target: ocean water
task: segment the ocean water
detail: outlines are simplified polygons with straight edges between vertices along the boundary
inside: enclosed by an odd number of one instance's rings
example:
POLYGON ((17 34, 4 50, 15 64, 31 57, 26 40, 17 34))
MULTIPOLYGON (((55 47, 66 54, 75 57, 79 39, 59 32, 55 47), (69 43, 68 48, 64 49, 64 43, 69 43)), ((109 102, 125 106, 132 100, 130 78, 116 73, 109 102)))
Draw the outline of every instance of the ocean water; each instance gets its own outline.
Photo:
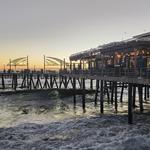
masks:
MULTIPOLYGON (((58 149, 62 150, 79 149, 86 149, 93 150, 91 149, 110 150, 127 150, 125 149, 134 150, 146 150, 150 149, 150 104, 148 99, 144 104, 145 111, 144 114, 137 113, 139 112, 138 102, 136 103, 137 107, 134 113, 134 124, 130 126, 127 122, 127 92, 125 91, 123 104, 118 104, 118 113, 116 114, 113 105, 108 105, 106 101, 105 104, 104 115, 100 115, 99 102, 97 107, 94 106, 94 95, 86 95, 86 111, 87 112, 83 113, 82 106, 82 96, 77 95, 77 104, 76 109, 74 109, 72 96, 68 97, 63 97, 56 91, 51 92, 45 91, 41 92, 27 93, 25 92, 20 94, 4 95, 0 95, 0 150, 2 149, 13 150, 17 149, 42 150, 58 149)), ((119 99, 119 92, 118 97, 119 99)))

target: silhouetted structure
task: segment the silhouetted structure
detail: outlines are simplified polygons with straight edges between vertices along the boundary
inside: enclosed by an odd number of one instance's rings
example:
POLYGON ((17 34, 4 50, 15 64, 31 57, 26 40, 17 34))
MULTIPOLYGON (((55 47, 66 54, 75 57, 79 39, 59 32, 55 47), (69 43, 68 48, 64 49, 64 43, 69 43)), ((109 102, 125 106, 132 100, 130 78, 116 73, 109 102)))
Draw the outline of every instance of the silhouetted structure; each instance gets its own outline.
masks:
MULTIPOLYGON (((138 88, 139 104, 140 112, 143 112, 143 99, 149 99, 150 75, 150 33, 145 33, 134 37, 125 41, 115 42, 99 46, 95 48, 71 55, 70 58, 70 65, 66 64, 65 60, 60 62, 61 68, 59 72, 53 72, 45 73, 45 69, 43 72, 37 72, 29 73, 31 72, 13 73, 0 73, 0 80, 1 81, 0 88, 2 89, 6 89, 7 82, 6 81, 7 78, 11 79, 11 88, 15 90, 15 91, 20 88, 29 90, 36 89, 51 89, 55 88, 60 89, 72 89, 74 92, 74 96, 73 100, 74 104, 74 107, 76 107, 76 90, 79 89, 82 91, 82 104, 83 110, 85 113, 86 106, 85 104, 86 100, 85 93, 86 95, 87 84, 90 84, 90 89, 95 91, 95 107, 98 103, 98 93, 100 93, 100 99, 99 97, 100 105, 100 112, 104 114, 105 102, 104 96, 106 96, 108 104, 114 105, 115 110, 116 114, 118 110, 118 102, 122 103, 123 99, 124 89, 128 87, 128 122, 132 124, 133 118, 133 108, 135 107, 136 99, 136 93, 138 88), (96 87, 94 90, 94 82, 96 87), (90 80, 90 83, 85 81, 90 80), (118 92, 121 87, 120 93, 118 92)), ((44 55, 44 66, 47 60, 52 63, 56 58, 52 57, 45 57, 44 55), (49 59, 53 58, 53 60, 49 59)))

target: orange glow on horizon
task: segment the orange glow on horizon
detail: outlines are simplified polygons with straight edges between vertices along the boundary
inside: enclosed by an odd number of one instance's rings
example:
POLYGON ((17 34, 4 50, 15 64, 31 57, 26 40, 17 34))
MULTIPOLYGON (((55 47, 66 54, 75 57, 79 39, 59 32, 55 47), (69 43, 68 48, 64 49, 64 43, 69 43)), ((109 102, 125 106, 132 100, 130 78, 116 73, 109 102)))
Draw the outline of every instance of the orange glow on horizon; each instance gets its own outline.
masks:
MULTIPOLYGON (((29 56, 29 69, 31 70, 35 70, 33 69, 38 70, 40 70, 44 68, 44 60, 42 55, 38 60, 38 58, 34 58, 29 56)), ((10 65, 8 65, 9 63, 9 59, 4 57, 0 59, 0 71, 3 71, 5 68, 5 70, 9 70, 10 68, 10 65)), ((60 65, 56 66, 46 66, 46 70, 56 70, 60 69, 60 65)), ((16 66, 16 70, 22 70, 27 69, 27 66, 16 66)), ((13 71, 14 69, 15 71, 15 66, 14 66, 11 67, 13 71)), ((68 63, 69 61, 69 59, 67 58, 65 58, 68 63)), ((20 57, 15 57, 17 58, 13 58, 12 60, 18 58, 20 57)))

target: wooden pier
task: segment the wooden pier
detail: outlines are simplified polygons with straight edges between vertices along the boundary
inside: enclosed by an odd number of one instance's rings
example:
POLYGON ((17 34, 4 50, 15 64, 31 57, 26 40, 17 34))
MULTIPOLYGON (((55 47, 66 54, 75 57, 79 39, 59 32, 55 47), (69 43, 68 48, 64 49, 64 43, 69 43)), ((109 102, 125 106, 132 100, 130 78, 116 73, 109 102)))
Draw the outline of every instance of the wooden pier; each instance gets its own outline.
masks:
POLYGON ((137 100, 138 100, 140 112, 142 113, 144 110, 143 104, 144 100, 148 100, 150 96, 150 37, 150 33, 136 36, 129 40, 118 42, 111 43, 104 45, 100 46, 96 48, 84 51, 80 53, 74 54, 70 56, 70 65, 68 69, 64 63, 64 68, 61 67, 60 71, 56 73, 0 73, 0 87, 1 91, 10 89, 14 91, 20 90, 22 89, 26 90, 51 89, 63 89, 67 90, 71 89, 73 94, 73 103, 76 108, 76 91, 80 89, 80 94, 82 94, 82 104, 83 112, 86 112, 86 98, 85 94, 90 90, 95 92, 94 105, 97 106, 99 101, 100 112, 101 114, 105 113, 105 101, 109 105, 113 105, 116 113, 118 112, 118 103, 123 103, 123 95, 126 88, 128 92, 128 123, 133 123, 133 109, 135 108, 137 100), (135 98, 138 93, 138 99, 135 98))
POLYGON ((65 74, 64 70, 63 72, 52 74, 22 74, 18 73, 6 74, 0 74, 0 79, 1 83, 0 85, 1 93, 5 91, 5 92, 9 93, 16 92, 30 91, 47 90, 56 90, 65 92, 66 91, 71 92, 73 96, 73 103, 75 108, 76 106, 76 95, 82 95, 82 104, 83 112, 86 112, 86 99, 85 94, 91 93, 95 93, 95 106, 97 106, 99 99, 100 113, 104 114, 102 113, 106 112, 104 110, 105 106, 104 104, 106 99, 107 99, 108 106, 109 104, 114 105, 115 111, 117 114, 118 107, 118 103, 122 103, 123 101, 123 97, 124 89, 128 89, 128 122, 131 123, 133 122, 133 110, 135 107, 136 97, 135 97, 137 89, 138 89, 139 101, 140 112, 142 113, 144 109, 143 106, 143 101, 147 99, 149 99, 150 94, 150 80, 148 79, 138 79, 134 80, 133 78, 121 77, 114 77, 94 75, 85 74, 75 74, 67 72, 65 74), (120 94, 118 91, 119 87, 121 90, 120 94), (100 96, 98 99, 98 94, 100 94, 100 96), (104 96, 106 97, 105 99, 104 96))

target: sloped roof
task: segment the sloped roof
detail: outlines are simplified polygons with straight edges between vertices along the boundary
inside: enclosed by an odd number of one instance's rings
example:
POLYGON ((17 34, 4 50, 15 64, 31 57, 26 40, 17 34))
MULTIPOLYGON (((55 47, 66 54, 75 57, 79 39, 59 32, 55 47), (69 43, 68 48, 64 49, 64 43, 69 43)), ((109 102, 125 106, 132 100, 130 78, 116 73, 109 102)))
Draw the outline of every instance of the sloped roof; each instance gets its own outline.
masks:
POLYGON ((144 33, 139 35, 133 36, 133 38, 140 39, 141 38, 150 37, 150 32, 146 32, 148 33, 144 33))
POLYGON ((104 54, 111 54, 117 51, 130 51, 134 49, 132 48, 150 48, 150 32, 146 33, 134 36, 132 38, 125 40, 121 41, 113 42, 106 44, 98 46, 98 47, 87 50, 77 53, 73 54, 70 56, 70 60, 74 60, 85 59, 91 57, 91 58, 96 56, 97 55, 101 53, 104 54))

